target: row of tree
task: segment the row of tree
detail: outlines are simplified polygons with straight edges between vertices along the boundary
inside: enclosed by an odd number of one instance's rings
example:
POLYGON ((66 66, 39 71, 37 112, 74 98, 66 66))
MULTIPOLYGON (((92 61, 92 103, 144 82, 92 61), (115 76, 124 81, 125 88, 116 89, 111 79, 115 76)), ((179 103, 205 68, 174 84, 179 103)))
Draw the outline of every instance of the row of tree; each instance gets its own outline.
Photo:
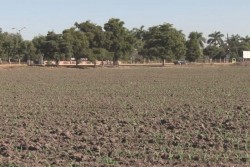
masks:
POLYGON ((207 41, 201 32, 191 32, 186 40, 186 38, 182 31, 175 29, 172 24, 165 24, 149 27, 146 31, 142 25, 142 27, 129 30, 124 26, 124 22, 119 19, 112 18, 102 27, 89 21, 79 23, 75 23, 74 27, 64 30, 60 35, 52 31, 49 31, 46 36, 39 36, 35 37, 30 41, 23 39, 20 33, 15 34, 4 32, 0 29, 0 61, 7 61, 11 64, 11 61, 26 61, 30 60, 37 61, 42 57, 46 60, 55 60, 57 63, 62 60, 69 60, 74 57, 78 64, 82 58, 86 58, 94 63, 97 60, 113 60, 113 64, 118 64, 118 60, 127 60, 135 61, 152 60, 157 59, 163 62, 184 59, 194 62, 200 60, 204 60, 205 56, 211 59, 216 58, 220 59, 231 58, 242 58, 242 50, 250 50, 250 37, 241 37, 238 35, 233 35, 225 38, 221 32, 215 32, 209 35, 207 41))

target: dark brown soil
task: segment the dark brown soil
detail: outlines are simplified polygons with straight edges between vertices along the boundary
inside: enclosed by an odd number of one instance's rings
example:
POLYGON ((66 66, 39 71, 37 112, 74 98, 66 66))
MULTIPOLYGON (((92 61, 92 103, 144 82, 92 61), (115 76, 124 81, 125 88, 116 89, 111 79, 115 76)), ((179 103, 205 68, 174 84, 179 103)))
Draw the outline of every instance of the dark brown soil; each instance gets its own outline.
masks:
POLYGON ((250 166, 250 68, 244 66, 240 67, 194 67, 184 66, 186 67, 166 68, 115 68, 93 69, 49 68, 34 67, 16 68, 9 70, 0 70, 0 166, 127 166, 250 166))

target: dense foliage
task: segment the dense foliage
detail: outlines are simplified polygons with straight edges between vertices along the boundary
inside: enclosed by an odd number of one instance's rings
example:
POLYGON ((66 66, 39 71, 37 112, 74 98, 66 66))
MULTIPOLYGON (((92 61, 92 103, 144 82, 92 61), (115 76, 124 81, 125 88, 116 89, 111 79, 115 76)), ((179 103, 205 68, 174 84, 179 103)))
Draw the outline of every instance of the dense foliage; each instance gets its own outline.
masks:
POLYGON ((203 53, 202 55, 202 50, 204 46, 205 40, 205 39, 202 35, 202 33, 195 32, 191 32, 188 38, 189 38, 186 43, 187 50, 186 55, 186 59, 190 61, 195 61, 201 57, 202 57, 203 53))
POLYGON ((57 63, 62 60, 70 60, 71 58, 75 58, 78 65, 81 58, 85 58, 95 63, 96 60, 102 61, 107 60, 112 60, 114 64, 118 64, 119 60, 143 61, 141 59, 155 59, 163 61, 165 60, 172 61, 182 59, 186 59, 192 62, 199 60, 205 60, 206 57, 210 59, 224 59, 237 58, 238 60, 242 59, 242 50, 250 50, 250 37, 240 37, 238 34, 225 37, 220 31, 216 31, 208 35, 207 45, 204 48, 205 39, 201 32, 191 32, 188 37, 188 39, 186 39, 183 33, 175 28, 171 24, 167 23, 160 25, 149 27, 146 31, 143 26, 129 30, 124 26, 125 24, 122 20, 115 18, 111 18, 103 27, 95 24, 90 21, 86 21, 81 23, 76 22, 74 26, 64 30, 60 35, 50 30, 44 37, 43 35, 34 37, 31 41, 23 40, 20 31, 16 34, 4 32, 0 28, 0 62, 5 61, 10 63, 14 61, 17 62, 31 60, 37 62, 41 61, 41 59, 57 61, 57 63))
POLYGON ((185 38, 181 31, 177 31, 171 24, 165 24, 157 26, 151 27, 150 27, 148 31, 145 33, 144 38, 145 43, 144 48, 144 54, 149 56, 150 57, 156 57, 160 58, 163 62, 163 66, 164 65, 164 61, 165 59, 169 60, 178 59, 185 55, 186 50, 185 43, 185 38))

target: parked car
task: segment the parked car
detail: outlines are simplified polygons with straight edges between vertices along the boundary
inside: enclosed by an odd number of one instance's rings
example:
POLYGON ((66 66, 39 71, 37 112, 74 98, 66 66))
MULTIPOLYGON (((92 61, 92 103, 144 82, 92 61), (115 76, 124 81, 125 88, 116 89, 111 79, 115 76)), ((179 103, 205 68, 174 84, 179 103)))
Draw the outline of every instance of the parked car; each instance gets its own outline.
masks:
POLYGON ((177 65, 187 65, 189 63, 185 60, 177 60, 179 61, 174 61, 174 64, 177 65))

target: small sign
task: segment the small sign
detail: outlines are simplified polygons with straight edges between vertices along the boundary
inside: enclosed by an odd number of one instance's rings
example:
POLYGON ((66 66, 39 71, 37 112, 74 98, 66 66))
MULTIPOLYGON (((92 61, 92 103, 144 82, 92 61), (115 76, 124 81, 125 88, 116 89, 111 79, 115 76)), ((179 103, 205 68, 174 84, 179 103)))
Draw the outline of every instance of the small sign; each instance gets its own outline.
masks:
POLYGON ((243 51, 243 59, 250 59, 250 51, 243 51))

